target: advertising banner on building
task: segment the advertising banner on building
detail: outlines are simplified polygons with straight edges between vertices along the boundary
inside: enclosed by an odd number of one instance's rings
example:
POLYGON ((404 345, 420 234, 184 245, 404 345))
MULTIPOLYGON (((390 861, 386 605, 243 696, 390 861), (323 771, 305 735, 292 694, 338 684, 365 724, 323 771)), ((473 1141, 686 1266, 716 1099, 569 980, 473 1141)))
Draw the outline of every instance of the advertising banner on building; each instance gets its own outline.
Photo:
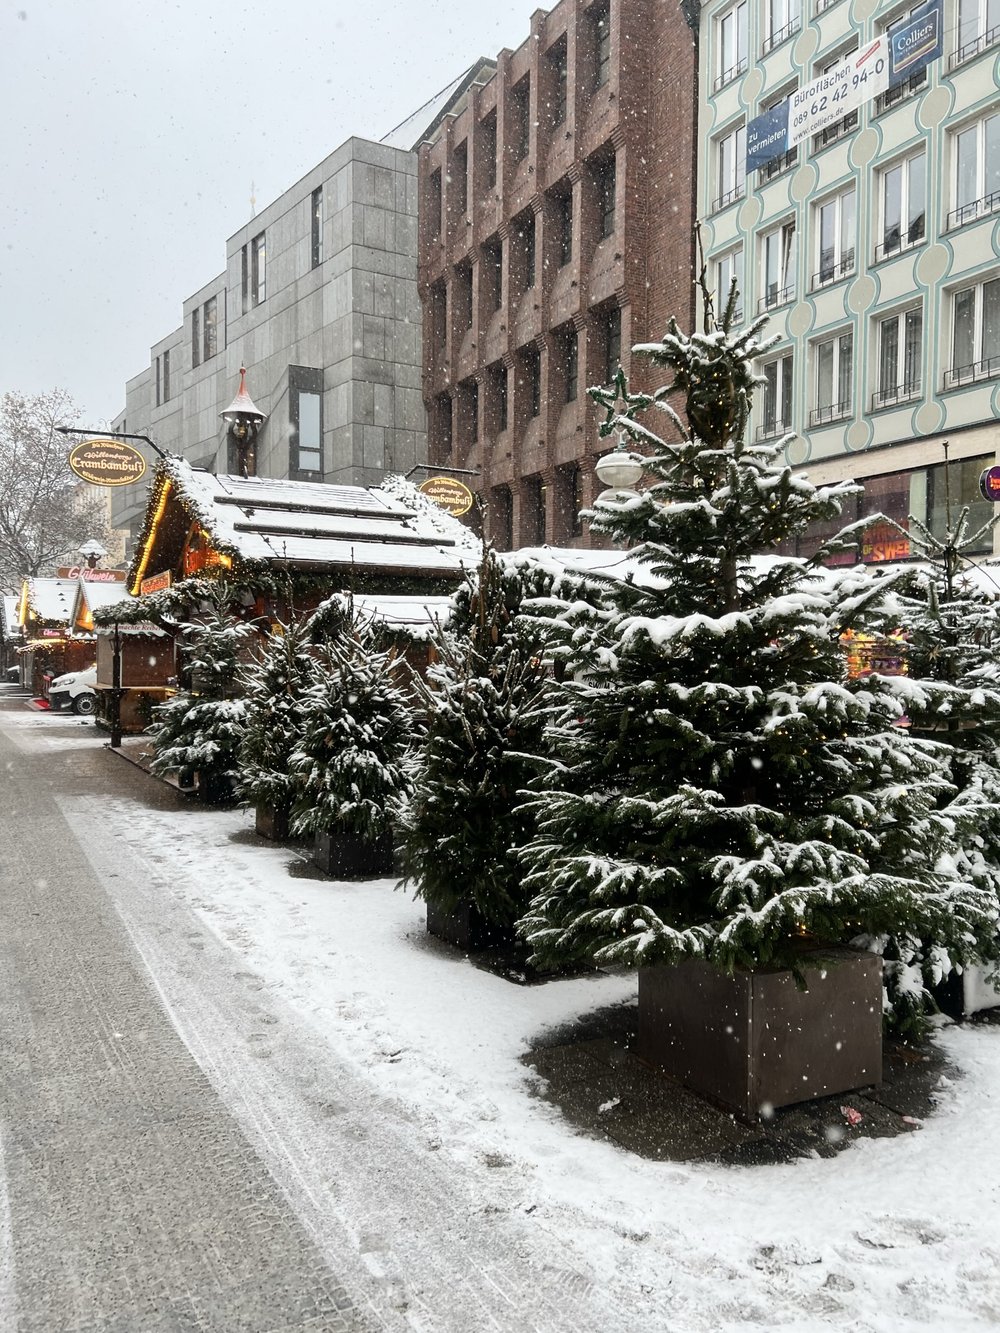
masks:
POLYGON ((764 167, 791 149, 921 71, 942 54, 942 0, 925 0, 902 26, 873 40, 860 50, 846 55, 835 67, 793 92, 788 100, 752 119, 747 125, 747 172, 764 167))

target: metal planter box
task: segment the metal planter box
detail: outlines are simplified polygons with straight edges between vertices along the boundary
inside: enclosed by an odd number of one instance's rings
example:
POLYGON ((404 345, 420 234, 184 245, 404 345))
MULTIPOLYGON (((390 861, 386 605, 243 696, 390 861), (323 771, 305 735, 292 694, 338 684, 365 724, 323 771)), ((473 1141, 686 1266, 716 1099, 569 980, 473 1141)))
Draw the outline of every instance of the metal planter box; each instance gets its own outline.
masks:
POLYGON ((878 1083, 882 1076, 882 961, 875 955, 843 949, 804 954, 799 968, 808 988, 800 989, 791 970, 738 970, 730 976, 699 960, 639 970, 638 1055, 697 1092, 737 1112, 744 1120, 758 1120, 763 1106, 779 1107, 878 1083))
POLYGON ((289 839, 289 811, 287 806, 275 806, 258 804, 255 808, 255 830, 258 835, 276 841, 283 841, 289 839))
POLYGON ((450 911, 428 901, 427 906, 427 929, 430 934, 467 952, 478 952, 486 950, 508 948, 514 944, 515 936, 512 927, 499 925, 487 920, 472 903, 462 903, 450 911))
POLYGON ((393 870, 393 842, 391 832, 387 831, 375 841, 368 841, 356 835, 325 831, 315 833, 313 861, 326 873, 342 878, 372 878, 391 874, 393 870))

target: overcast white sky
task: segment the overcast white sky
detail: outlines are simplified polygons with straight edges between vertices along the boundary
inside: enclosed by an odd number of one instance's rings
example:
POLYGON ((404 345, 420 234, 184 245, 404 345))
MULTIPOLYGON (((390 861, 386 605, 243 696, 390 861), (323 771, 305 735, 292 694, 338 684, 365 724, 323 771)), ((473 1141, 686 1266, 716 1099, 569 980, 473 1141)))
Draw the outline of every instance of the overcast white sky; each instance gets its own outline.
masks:
POLYGON ((225 267, 225 239, 249 219, 252 182, 259 211, 352 134, 378 140, 481 56, 524 42, 538 0, 510 0, 496 5, 446 0, 160 0, 0 0, 0 389, 36 393, 59 385, 74 395, 87 424, 101 424, 124 407, 124 382, 148 364, 149 346, 181 323, 181 301, 225 267))

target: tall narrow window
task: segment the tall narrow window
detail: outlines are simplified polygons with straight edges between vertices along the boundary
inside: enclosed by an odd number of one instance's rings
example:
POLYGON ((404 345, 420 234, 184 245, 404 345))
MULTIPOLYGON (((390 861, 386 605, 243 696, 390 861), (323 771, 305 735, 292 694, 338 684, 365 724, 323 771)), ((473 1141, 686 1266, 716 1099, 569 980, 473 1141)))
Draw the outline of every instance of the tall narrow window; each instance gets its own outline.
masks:
POLYGON ((873 398, 873 407, 883 407, 920 397, 921 391, 922 310, 918 307, 880 320, 878 326, 878 387, 873 398))
POLYGON ((521 161, 528 155, 529 147, 530 103, 530 79, 526 76, 511 90, 509 100, 509 139, 511 159, 515 162, 521 161))
POLYGON ((793 358, 790 352, 764 363, 761 368, 763 380, 762 413, 762 423, 757 433, 759 439, 774 438, 787 432, 790 427, 793 369, 793 358))
POLYGON ((493 381, 496 409, 496 431, 501 433, 507 430, 509 405, 508 396, 508 374, 506 366, 499 364, 493 372, 493 381))
POLYGON ((547 53, 551 94, 550 99, 550 123, 554 129, 565 122, 567 111, 567 88, 568 70, 567 41, 564 35, 554 43, 547 53))
POLYGON ((816 384, 814 409, 811 414, 811 425, 816 426, 848 417, 851 412, 853 349, 853 333, 848 331, 817 343, 815 349, 816 384))
POLYGON ((163 402, 169 401, 171 395, 170 384, 170 350, 165 350, 162 355, 162 374, 163 402))
POLYGON ((291 476, 321 475, 323 471, 322 448, 322 403, 323 373, 320 369, 290 365, 288 370, 289 392, 289 438, 290 446, 289 469, 291 476))
POLYGON ((502 307, 503 289, 503 249, 502 240, 498 237, 484 248, 484 260, 488 267, 488 279, 490 303, 494 312, 502 307))
POLYGON ((266 299, 266 256, 265 233, 261 232, 251 242, 251 300, 253 307, 260 304, 266 299))
POLYGON ((555 202, 557 235, 558 239, 558 261, 560 266, 564 266, 571 261, 573 254, 573 197, 571 193, 556 196, 555 202))
POLYGON ((799 30, 801 16, 800 0, 769 0, 767 7, 768 30, 763 47, 765 53, 791 38, 799 30))
MULTIPOLYGON (((875 113, 879 114, 905 99, 925 85, 927 80, 927 70, 926 66, 914 74, 903 78, 876 99, 875 113)), ((891 46, 892 36, 898 31, 906 26, 922 6, 918 4, 905 11, 886 26, 884 30, 891 46)))
POLYGON ((734 281, 737 285, 734 318, 738 324, 743 318, 742 296, 743 276, 743 248, 741 244, 716 260, 716 279, 714 301, 716 314, 720 319, 727 307, 734 281))
POLYGON ((611 53, 610 8, 606 2, 595 8, 593 19, 595 48, 595 88, 600 88, 608 82, 610 77, 611 53))
POLYGON ((203 360, 209 360, 218 353, 218 305, 216 296, 211 296, 204 304, 202 311, 203 341, 203 360))
POLYGON ((881 228, 882 240, 876 248, 876 260, 885 258, 923 240, 925 236, 926 183, 926 155, 923 151, 885 170, 881 177, 881 228))
POLYGON ((323 261, 323 187, 319 186, 312 192, 311 201, 311 268, 319 267, 323 261))
POLYGON ((716 141, 717 169, 717 196, 713 203, 713 210, 718 210, 743 197, 745 186, 745 169, 746 151, 745 126, 741 124, 716 141))
POLYGON ((530 412, 532 418, 539 417, 541 410, 541 361, 539 349, 530 346, 525 352, 525 364, 530 412))
POLYGON ((155 359, 155 404, 158 408, 162 402, 161 360, 158 355, 155 359))
POLYGON ((953 296, 953 341, 952 366, 945 378, 945 387, 952 387, 1000 375, 1000 276, 958 290, 953 296))
POLYGON ((579 371, 579 344, 577 331, 573 329, 567 333, 565 341, 565 402, 572 402, 576 400, 578 395, 579 371))
POLYGON ((483 165, 482 178, 486 189, 495 186, 497 179, 497 129, 496 112, 494 111, 480 122, 480 139, 479 148, 483 165))
POLYGON ((747 0, 742 0, 718 19, 718 61, 715 87, 716 91, 744 73, 747 69, 748 55, 747 0))
POLYGON ((602 240, 614 235, 616 219, 616 161, 613 157, 597 168, 596 173, 599 213, 599 235, 602 240))
POLYGON ((838 280, 853 271, 855 266, 856 193, 854 186, 822 204, 817 208, 818 254, 818 269, 813 281, 814 287, 838 280))
POLYGON ((441 170, 438 168, 431 172, 428 181, 428 202, 427 207, 430 235, 432 239, 436 239, 440 236, 441 230, 442 202, 442 183, 441 170))
POLYGON ((201 311, 199 306, 192 311, 191 320, 191 353, 192 367, 197 368, 201 361, 202 346, 200 320, 201 311))
POLYGON ((528 291, 535 286, 536 276, 536 225, 535 214, 530 212, 525 222, 522 233, 524 247, 525 287, 528 291))
POLYGON ((250 281, 249 276, 249 245, 243 245, 241 252, 241 308, 244 315, 248 312, 249 306, 250 281))
POLYGON ((950 61, 952 67, 974 57, 980 52, 1000 41, 1000 0, 958 0, 958 38, 956 50, 950 61))
POLYGON ((621 364, 621 311, 620 307, 614 307, 607 316, 605 326, 605 352, 606 356, 605 373, 605 383, 610 384, 614 379, 621 364))
POLYGON ((464 141, 454 147, 452 155, 451 178, 454 189, 455 206, 460 214, 464 214, 468 207, 468 143, 464 141))
POLYGON ((793 299, 796 285, 796 230, 793 218, 764 236, 762 246, 763 282, 764 294, 759 304, 761 309, 768 309, 782 304, 793 299))

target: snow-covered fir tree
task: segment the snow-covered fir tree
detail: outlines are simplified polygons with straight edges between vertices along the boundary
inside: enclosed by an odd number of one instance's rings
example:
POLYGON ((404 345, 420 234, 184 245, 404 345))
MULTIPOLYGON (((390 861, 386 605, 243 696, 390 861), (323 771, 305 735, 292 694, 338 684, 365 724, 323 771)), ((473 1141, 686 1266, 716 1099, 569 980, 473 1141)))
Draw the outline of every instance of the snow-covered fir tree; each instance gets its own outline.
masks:
POLYGON ((559 712, 548 735, 554 759, 530 804, 539 831, 523 852, 532 902, 520 926, 540 962, 589 959, 638 965, 701 956, 722 967, 795 963, 803 937, 825 945, 872 937, 916 936, 959 957, 975 955, 996 929, 997 893, 965 873, 958 853, 973 821, 955 818, 947 741, 913 735, 902 723, 911 682, 848 679, 840 639, 845 630, 864 628, 879 591, 863 571, 843 582, 830 579, 821 561, 850 538, 848 533, 805 561, 777 556, 778 544, 818 522, 837 518, 850 483, 818 488, 780 462, 784 442, 753 444, 745 439, 763 320, 732 334, 733 296, 718 326, 706 293, 704 331, 687 337, 672 321, 664 341, 635 350, 672 374, 670 383, 653 395, 631 394, 621 373, 613 390, 590 392, 609 410, 603 433, 621 431, 644 452, 650 486, 641 496, 597 503, 591 527, 627 544, 645 576, 611 591, 605 612, 591 616, 590 643, 577 623, 571 630, 585 667, 558 687, 559 712), (650 416, 678 439, 671 444, 641 418, 650 416), (684 419, 667 399, 684 403, 684 419))
POLYGON ((301 736, 288 761, 295 783, 291 830, 297 834, 325 832, 356 837, 375 844, 389 831, 411 789, 415 718, 413 701, 397 679, 405 675, 406 665, 392 650, 381 649, 373 625, 349 611, 342 632, 316 646, 317 676, 305 693, 301 736))
POLYGON ((405 876, 422 899, 446 912, 470 902, 487 922, 509 928, 527 905, 521 869, 511 850, 525 841, 530 828, 518 795, 537 769, 543 722, 535 706, 542 677, 537 644, 530 641, 518 616, 525 585, 520 571, 505 564, 487 544, 476 575, 455 600, 452 626, 438 638, 438 660, 430 669, 422 692, 426 716, 426 729, 418 758, 413 797, 404 820, 403 863, 405 876))
MULTIPOLYGON (((961 818, 974 811, 974 824, 957 852, 956 865, 971 881, 989 893, 1000 883, 1000 565, 992 561, 976 563, 970 553, 982 550, 998 518, 973 531, 968 506, 946 505, 944 530, 936 532, 913 515, 905 532, 916 560, 911 569, 899 575, 881 611, 885 631, 904 629, 901 652, 907 676, 915 683, 907 698, 907 717, 914 734, 947 741, 951 749, 949 776, 956 791, 953 808, 961 818), (936 689, 924 690, 921 681, 934 682, 936 689)), ((921 1014, 929 999, 929 991, 963 961, 938 942, 900 934, 889 941, 872 941, 874 947, 885 947, 890 1000, 900 1025, 921 1014)), ((983 953, 983 962, 994 963, 1000 956, 1000 936, 983 953)))
POLYGON ((155 709, 150 729, 156 753, 150 768, 155 774, 177 774, 184 786, 189 784, 197 772, 199 792, 206 800, 220 800, 230 795, 236 776, 246 703, 236 694, 239 662, 252 629, 230 613, 231 594, 227 585, 222 583, 205 594, 201 619, 180 625, 180 648, 184 686, 155 709))
POLYGON ((247 666, 242 675, 242 686, 247 700, 240 754, 237 790, 241 799, 252 805, 270 807, 286 817, 293 801, 295 781, 290 768, 291 755, 302 738, 308 691, 318 678, 318 668, 307 625, 301 621, 283 627, 269 637, 259 658, 247 666))

